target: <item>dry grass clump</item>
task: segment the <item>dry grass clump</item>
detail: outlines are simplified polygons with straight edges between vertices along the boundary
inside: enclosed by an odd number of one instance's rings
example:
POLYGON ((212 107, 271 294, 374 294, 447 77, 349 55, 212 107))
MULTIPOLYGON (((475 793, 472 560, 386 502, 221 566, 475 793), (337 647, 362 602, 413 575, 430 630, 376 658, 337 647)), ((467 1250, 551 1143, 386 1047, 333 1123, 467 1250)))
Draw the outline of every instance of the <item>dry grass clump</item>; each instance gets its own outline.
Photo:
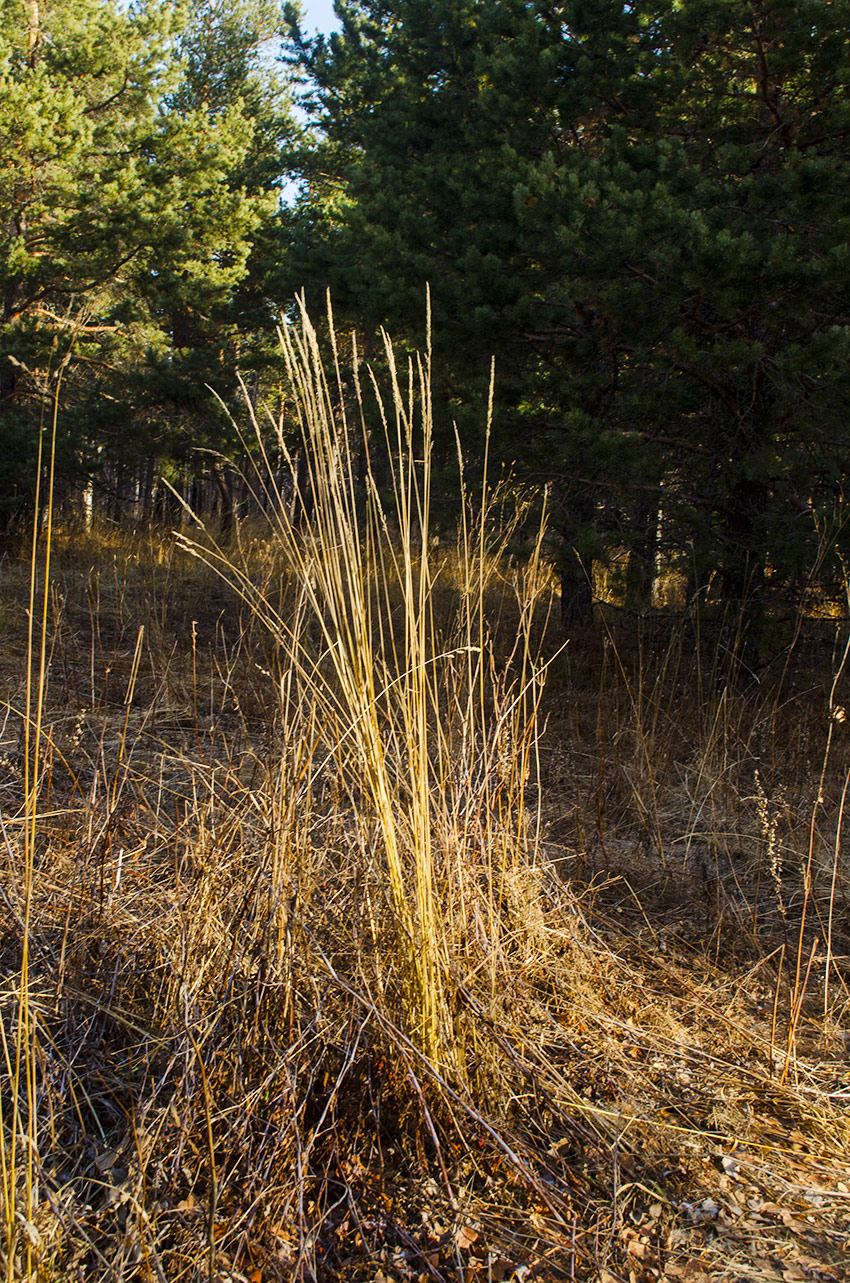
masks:
MULTIPOLYGON (((27 686, 21 664, 40 647, 17 606, 3 616, 0 812, 2 816, 2 1178, 7 1279, 178 1280, 630 1280, 718 1278, 836 1282, 847 1275, 847 864, 841 843, 846 751, 835 715, 844 678, 825 680, 819 710, 789 672, 749 693, 712 675, 686 638, 643 651, 612 632, 562 644, 546 635, 551 591, 539 550, 521 570, 509 563, 510 522, 488 514, 487 494, 465 507, 456 549, 430 539, 428 362, 396 376, 385 399, 351 389, 365 420, 376 404, 393 467, 388 485, 373 484, 361 421, 349 422, 337 373, 327 380, 308 322, 283 338, 302 436, 293 482, 316 509, 308 525, 261 456, 254 480, 271 518, 222 547, 211 535, 95 539, 81 560, 58 533, 46 599, 45 660, 27 686), (39 717, 39 751, 24 732, 39 717)), ((3 565, 5 601, 27 601, 19 565, 3 565)))
MULTIPOLYGON (((219 548, 210 537, 182 542, 234 587, 281 648, 280 694, 284 717, 297 737, 306 715, 310 762, 319 756, 352 802, 352 840, 360 853, 362 901, 355 910, 371 930, 372 983, 423 1055, 463 1082, 467 1078, 452 1011, 457 965, 482 929, 489 935, 485 957, 470 957, 471 968, 485 972, 493 994, 502 986, 498 957, 521 868, 533 868, 536 844, 528 828, 524 795, 536 739, 536 716, 545 668, 532 650, 532 630, 547 583, 541 572, 541 535, 526 565, 514 575, 516 637, 508 662, 496 667, 487 602, 489 584, 518 519, 494 527, 486 489, 477 519, 464 507, 452 607, 447 615, 438 583, 447 561, 433 552, 430 521, 432 427, 428 360, 408 370, 406 380, 396 371, 391 344, 385 344, 391 384, 387 403, 374 387, 388 469, 389 504, 383 501, 370 463, 363 390, 355 360, 354 391, 361 421, 355 434, 348 421, 338 364, 335 387, 327 382, 316 333, 305 316, 300 331, 285 330, 282 343, 301 436, 303 469, 291 464, 295 509, 311 507, 311 531, 293 516, 268 463, 256 473, 291 590, 273 597, 250 575, 250 557, 219 548)), ((278 426, 277 451, 289 460, 288 446, 278 426)), ((266 461, 262 430, 255 424, 256 446, 266 461)))

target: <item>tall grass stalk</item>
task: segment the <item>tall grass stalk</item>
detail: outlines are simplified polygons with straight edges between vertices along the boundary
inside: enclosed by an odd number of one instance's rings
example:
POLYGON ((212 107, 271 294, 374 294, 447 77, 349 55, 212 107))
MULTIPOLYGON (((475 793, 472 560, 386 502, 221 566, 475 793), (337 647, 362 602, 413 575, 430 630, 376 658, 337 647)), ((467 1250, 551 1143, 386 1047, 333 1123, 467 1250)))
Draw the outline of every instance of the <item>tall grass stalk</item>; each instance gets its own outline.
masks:
POLYGON ((428 350, 399 369, 391 341, 383 335, 387 392, 353 352, 353 386, 347 396, 330 306, 331 376, 327 374, 317 333, 303 309, 299 326, 283 329, 280 339, 293 399, 300 458, 292 452, 279 423, 272 445, 288 461, 294 503, 277 482, 260 423, 254 422, 258 496, 267 510, 292 589, 285 609, 254 583, 237 559, 210 539, 184 541, 239 591, 284 650, 282 686, 291 709, 294 689, 319 730, 327 767, 332 763, 357 803, 361 851, 380 851, 380 884, 391 910, 393 946, 388 952, 375 905, 364 903, 364 920, 370 924, 378 987, 385 993, 398 975, 406 1032, 429 1059, 462 1072, 448 992, 459 976, 470 883, 469 852, 484 863, 492 939, 518 849, 527 845, 523 818, 525 781, 532 759, 543 666, 536 662, 532 631, 544 581, 540 553, 542 526, 528 567, 516 576, 517 640, 505 674, 494 660, 485 602, 493 566, 510 539, 517 518, 499 520, 485 481, 477 512, 466 494, 454 564, 436 547, 431 526, 433 454, 430 329, 428 350), (367 419, 371 413, 389 471, 379 488, 367 419), (439 580, 455 578, 454 603, 447 619, 439 580), (298 516, 313 507, 309 526, 298 516))
POLYGON ((24 791, 21 945, 13 1064, 4 1032, 4 1063, 11 1086, 11 1117, 7 1124, 0 1095, 0 1131, 3 1139, 0 1172, 3 1190, 6 1257, 5 1266, 8 1283, 15 1278, 18 1260, 22 1255, 24 1278, 32 1278, 38 1234, 32 1219, 37 1198, 37 1099, 36 1078, 38 1043, 36 1018, 31 1004, 30 939, 40 781, 40 761, 48 670, 47 653, 50 572, 54 515, 54 491, 57 433, 62 377, 70 356, 70 349, 56 370, 47 458, 46 497, 42 483, 44 463, 44 422, 39 430, 29 583, 25 705, 23 724, 23 779, 24 791), (18 1249, 22 1230, 24 1243, 22 1254, 18 1249))
MULTIPOLYGON (((812 964, 816 955, 816 946, 812 952, 804 975, 803 972, 805 934, 808 912, 813 892, 813 873, 818 817, 825 804, 825 785, 835 729, 846 717, 844 710, 836 701, 836 693, 850 656, 850 637, 847 638, 841 659, 834 674, 828 701, 828 729, 816 794, 811 809, 808 849, 802 871, 803 895, 798 934, 796 962, 792 993, 792 1014, 789 1026, 785 1074, 796 1053, 796 1027, 812 964)), ((829 924, 827 928, 827 961, 824 984, 824 1005, 827 1001, 829 966, 832 944, 832 917, 834 902, 834 882, 829 897, 829 924)), ((840 813, 836 839, 836 861, 838 857, 841 824, 840 813)))

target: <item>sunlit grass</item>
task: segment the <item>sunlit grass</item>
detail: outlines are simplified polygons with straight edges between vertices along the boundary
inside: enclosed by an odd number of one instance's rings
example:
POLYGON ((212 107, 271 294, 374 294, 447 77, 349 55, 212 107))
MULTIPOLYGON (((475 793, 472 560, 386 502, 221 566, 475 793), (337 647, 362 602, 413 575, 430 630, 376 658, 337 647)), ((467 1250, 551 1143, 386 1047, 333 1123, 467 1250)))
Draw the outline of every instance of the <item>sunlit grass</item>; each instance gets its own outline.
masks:
POLYGON ((0 735, 3 1181, 7 1278, 314 1280, 559 1278, 582 1281, 710 1276, 773 1279, 760 1245, 767 1235, 786 1259, 805 1251, 825 1278, 838 1278, 847 1240, 840 1183, 846 1181, 847 863, 842 837, 848 776, 841 645, 750 687, 737 682, 729 652, 696 644, 683 623, 663 636, 609 617, 564 644, 541 537, 518 562, 513 527, 529 518, 513 497, 467 481, 455 535, 433 535, 428 355, 376 381, 364 370, 349 388, 306 317, 282 336, 293 400, 283 436, 256 422, 251 480, 267 518, 245 522, 225 546, 197 523, 180 534, 53 531, 52 570, 33 612, 24 562, 5 562, 0 735), (276 464, 286 454, 313 509, 308 522, 276 464), (376 440, 389 463, 375 479, 376 440))

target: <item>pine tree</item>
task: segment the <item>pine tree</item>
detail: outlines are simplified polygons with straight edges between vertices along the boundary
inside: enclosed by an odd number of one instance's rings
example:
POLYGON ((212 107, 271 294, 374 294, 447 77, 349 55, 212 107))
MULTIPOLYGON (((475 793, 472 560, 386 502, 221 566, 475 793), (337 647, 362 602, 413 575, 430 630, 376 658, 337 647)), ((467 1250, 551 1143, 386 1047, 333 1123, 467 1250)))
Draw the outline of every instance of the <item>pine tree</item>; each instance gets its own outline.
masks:
POLYGON ((258 131, 282 132, 282 118, 255 120, 262 87, 251 79, 247 50, 240 49, 242 83, 206 102, 198 87, 199 41, 191 42, 205 12, 213 32, 221 28, 221 10, 195 10, 190 29, 180 8, 154 0, 129 7, 114 0, 31 0, 25 9, 17 0, 5 0, 0 8, 0 40, 5 51, 0 68, 0 204, 3 208, 0 273, 3 302, 0 384, 0 442, 6 462, 0 489, 0 512, 8 522, 31 492, 37 431, 57 359, 74 347, 62 394, 61 474, 87 473, 97 452, 164 453, 174 448, 174 427, 200 419, 191 412, 210 400, 204 387, 232 357, 220 342, 219 323, 248 277, 253 240, 277 208, 274 145, 258 131), (190 390, 183 354, 196 349, 203 333, 206 357, 192 371, 201 380, 190 390))
MULTIPOLYGON (((238 451, 231 424, 244 412, 239 377, 258 391, 265 371, 278 369, 276 326, 280 317, 265 288, 270 259, 279 249, 274 231, 292 140, 298 133, 292 114, 287 82, 275 61, 282 21, 279 7, 267 0, 194 0, 178 42, 180 81, 168 100, 169 113, 182 122, 199 119, 218 137, 240 140, 218 182, 218 194, 236 195, 250 212, 251 224, 240 236, 238 256, 222 247, 214 257, 227 274, 213 289, 199 290, 204 277, 193 271, 187 276, 179 253, 168 280, 157 278, 148 297, 170 342, 144 371, 142 394, 162 423, 164 409, 169 431, 159 449, 178 461, 202 448, 214 453, 238 451)), ((227 515, 231 501, 227 489, 227 471, 212 464, 227 515)), ((206 229, 212 247, 222 231, 215 216, 206 229)))
POLYGON ((368 326, 382 321, 413 343, 421 341, 422 285, 431 282, 446 430, 457 417, 474 454, 476 411, 464 420, 464 407, 480 399, 491 352, 498 358, 502 458, 531 480, 554 482, 568 604, 586 615, 590 590, 581 569, 610 542, 632 548, 631 594, 638 603, 651 581, 661 506, 666 553, 692 562, 695 583, 714 577, 737 609, 761 595, 768 578, 785 588, 811 557, 815 530, 842 499, 846 473, 847 269, 848 0, 695 0, 626 4, 577 0, 557 5, 496 0, 364 0, 340 4, 341 34, 308 42, 295 27, 292 51, 311 89, 322 140, 306 159, 307 193, 290 220, 289 281, 332 285, 339 308, 368 326))

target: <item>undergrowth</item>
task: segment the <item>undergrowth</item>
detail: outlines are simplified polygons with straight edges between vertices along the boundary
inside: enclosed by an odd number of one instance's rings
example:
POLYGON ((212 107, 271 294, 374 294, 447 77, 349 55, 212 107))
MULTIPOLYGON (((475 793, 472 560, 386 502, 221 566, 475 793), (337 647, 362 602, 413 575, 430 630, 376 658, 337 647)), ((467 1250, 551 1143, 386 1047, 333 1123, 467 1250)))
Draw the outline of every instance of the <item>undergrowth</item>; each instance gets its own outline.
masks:
POLYGON ((333 369, 327 379, 308 323, 284 340, 314 512, 309 525, 263 463, 259 423, 253 480, 269 516, 222 545, 210 531, 55 533, 49 582, 35 585, 45 614, 28 638, 28 565, 9 555, 2 564, 2 1011, 4 1259, 7 1279, 184 1280, 839 1279, 847 1276, 848 1122, 847 860, 841 843, 848 775, 842 638, 802 637, 787 662, 748 687, 684 625, 657 638, 608 619, 570 640, 559 635, 540 541, 520 568, 511 555, 513 528, 496 494, 468 494, 456 544, 436 543, 429 527, 428 361, 398 376, 381 403, 393 481, 379 491, 360 462, 361 423, 344 421, 333 369), (44 665, 27 692, 27 661, 44 636, 44 665), (24 733, 40 707, 39 745, 24 733))

